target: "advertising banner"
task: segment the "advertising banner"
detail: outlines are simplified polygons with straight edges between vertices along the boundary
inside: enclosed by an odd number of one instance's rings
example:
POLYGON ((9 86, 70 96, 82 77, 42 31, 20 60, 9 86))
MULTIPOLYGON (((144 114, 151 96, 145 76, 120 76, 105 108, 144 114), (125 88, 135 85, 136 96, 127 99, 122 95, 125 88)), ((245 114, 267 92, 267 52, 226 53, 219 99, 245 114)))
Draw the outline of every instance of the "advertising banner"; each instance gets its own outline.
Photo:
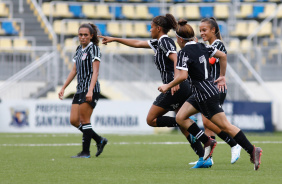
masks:
MULTIPOLYGON (((251 132, 270 132, 274 131, 272 121, 272 112, 271 103, 269 102, 250 102, 230 101, 226 101, 223 106, 223 108, 228 120, 234 125, 240 128, 241 130, 251 132)), ((202 119, 200 114, 197 114, 198 122, 199 125, 202 129, 203 127, 202 119)))
MULTIPOLYGON (((10 100, 0 102, 0 132, 23 132, 46 133, 76 133, 79 131, 70 124, 71 100, 62 100, 64 101, 56 100, 10 100)), ((91 117, 92 128, 99 133, 108 133, 117 134, 128 133, 132 134, 153 133, 153 128, 147 125, 146 120, 147 114, 152 103, 152 102, 141 102, 99 100, 97 105, 95 108, 91 117)))
MULTIPOLYGON (((0 102, 0 132, 45 133, 78 133, 78 130, 70 124, 71 100, 10 100, 0 102)), ((93 129, 99 133, 122 134, 150 134, 154 132, 154 128, 147 125, 146 120, 147 114, 152 104, 152 101, 121 101, 99 100, 97 105, 94 110, 91 119, 93 129)), ((223 106, 227 119, 232 123, 244 131, 261 132, 273 132, 271 103, 249 102, 244 102, 228 101, 223 106)), ((200 114, 197 114, 198 124, 202 129, 203 127, 202 119, 200 114)))

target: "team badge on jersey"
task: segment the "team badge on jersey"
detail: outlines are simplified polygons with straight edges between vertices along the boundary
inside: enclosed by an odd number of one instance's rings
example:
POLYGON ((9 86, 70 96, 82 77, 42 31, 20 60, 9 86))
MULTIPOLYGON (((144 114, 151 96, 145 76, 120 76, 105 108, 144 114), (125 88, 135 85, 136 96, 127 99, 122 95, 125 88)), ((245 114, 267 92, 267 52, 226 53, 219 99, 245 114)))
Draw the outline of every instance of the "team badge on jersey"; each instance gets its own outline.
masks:
POLYGON ((82 60, 85 60, 87 56, 87 53, 84 53, 82 57, 82 60))

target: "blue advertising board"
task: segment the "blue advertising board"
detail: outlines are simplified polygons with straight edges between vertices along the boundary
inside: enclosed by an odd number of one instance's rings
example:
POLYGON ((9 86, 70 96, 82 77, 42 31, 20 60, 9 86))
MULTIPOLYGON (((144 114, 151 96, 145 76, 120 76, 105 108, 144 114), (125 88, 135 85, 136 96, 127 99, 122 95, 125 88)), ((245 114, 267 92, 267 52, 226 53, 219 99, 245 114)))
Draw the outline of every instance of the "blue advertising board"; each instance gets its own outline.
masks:
MULTIPOLYGON (((236 126, 245 132, 273 132, 274 130, 272 122, 272 109, 271 105, 273 105, 269 102, 253 102, 231 101, 225 101, 223 107, 223 108, 228 120, 234 125, 236 126)), ((198 124, 200 128, 204 128, 202 122, 201 114, 197 114, 196 116, 198 120, 198 124)))
POLYGON ((273 130, 272 117, 272 112, 271 103, 269 102, 251 102, 231 101, 226 101, 223 106, 223 108, 227 117, 230 122, 244 131, 261 132, 272 132, 273 130))

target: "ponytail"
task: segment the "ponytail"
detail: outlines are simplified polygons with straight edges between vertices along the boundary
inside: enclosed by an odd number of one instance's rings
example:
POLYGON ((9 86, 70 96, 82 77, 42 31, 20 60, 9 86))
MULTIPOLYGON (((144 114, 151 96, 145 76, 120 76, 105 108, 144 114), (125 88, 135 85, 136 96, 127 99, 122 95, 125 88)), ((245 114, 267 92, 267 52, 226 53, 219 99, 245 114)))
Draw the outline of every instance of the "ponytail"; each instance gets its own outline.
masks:
POLYGON ((166 35, 171 29, 175 30, 177 26, 177 23, 173 15, 171 14, 167 14, 164 16, 158 16, 153 18, 152 22, 153 22, 157 25, 163 28, 163 31, 166 35))
POLYGON ((182 19, 181 18, 178 22, 178 25, 176 31, 176 35, 181 38, 185 40, 186 41, 193 41, 195 38, 195 34, 193 28, 188 24, 186 23, 189 21, 182 19))

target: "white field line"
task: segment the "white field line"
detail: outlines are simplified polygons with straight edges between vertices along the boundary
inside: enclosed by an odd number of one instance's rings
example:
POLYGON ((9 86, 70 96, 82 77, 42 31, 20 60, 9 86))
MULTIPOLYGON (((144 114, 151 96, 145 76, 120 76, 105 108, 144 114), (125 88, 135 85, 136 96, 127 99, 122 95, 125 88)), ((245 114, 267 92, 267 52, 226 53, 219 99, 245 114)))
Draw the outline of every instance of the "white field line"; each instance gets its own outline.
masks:
MULTIPOLYGON (((81 146, 81 143, 64 143, 60 144, 58 143, 56 144, 0 144, 0 147, 45 147, 50 146, 48 147, 57 146, 81 146)), ((108 144, 117 145, 173 145, 190 144, 187 142, 114 142, 108 144)), ((259 144, 282 144, 282 141, 252 141, 252 143, 259 144)), ((218 142, 218 144, 227 144, 224 142, 218 142)))

